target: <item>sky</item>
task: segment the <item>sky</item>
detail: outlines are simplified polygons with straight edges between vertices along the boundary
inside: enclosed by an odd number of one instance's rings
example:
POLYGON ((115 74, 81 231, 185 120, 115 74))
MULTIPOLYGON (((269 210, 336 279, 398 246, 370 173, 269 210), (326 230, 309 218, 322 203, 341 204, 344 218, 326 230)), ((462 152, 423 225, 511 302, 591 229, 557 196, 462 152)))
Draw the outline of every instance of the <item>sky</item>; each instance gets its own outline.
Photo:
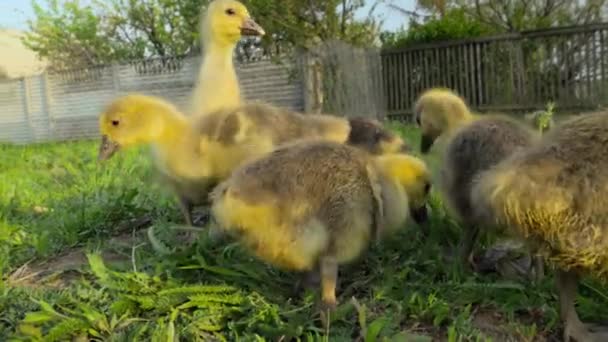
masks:
MULTIPOLYGON (((33 13, 30 0, 0 0, 0 27, 24 30, 28 28, 27 24, 27 20, 33 18, 33 13)), ((384 5, 379 5, 375 13, 381 15, 385 20, 383 28, 387 30, 394 30, 407 25, 407 18, 400 13, 395 11, 384 5)), ((410 10, 415 9, 415 0, 384 0, 384 2, 391 3, 403 8, 410 10)), ((373 1, 368 0, 366 5, 359 14, 360 18, 366 16, 370 8, 373 1)))
MULTIPOLYGON (((409 19, 400 12, 394 10, 383 4, 379 4, 375 11, 375 14, 380 15, 384 20, 384 24, 383 28, 387 30, 393 31, 407 26, 409 19)), ((384 0, 383 3, 391 3, 404 9, 412 11, 416 8, 416 0, 384 0)), ((361 9, 360 16, 366 16, 374 1, 366 0, 367 5, 361 9)))

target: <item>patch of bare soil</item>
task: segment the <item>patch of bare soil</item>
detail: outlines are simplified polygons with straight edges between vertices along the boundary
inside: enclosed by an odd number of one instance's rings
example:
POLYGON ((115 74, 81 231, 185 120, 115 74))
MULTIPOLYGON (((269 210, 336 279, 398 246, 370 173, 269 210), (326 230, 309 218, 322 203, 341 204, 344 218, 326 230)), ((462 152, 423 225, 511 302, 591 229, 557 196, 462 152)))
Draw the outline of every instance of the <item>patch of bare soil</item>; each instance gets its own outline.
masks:
POLYGON ((515 324, 509 324, 502 313, 489 309, 480 309, 474 313, 473 318, 472 325, 486 336, 492 338, 493 341, 518 342, 522 341, 531 342, 557 342, 561 340, 557 336, 543 329, 542 324, 541 313, 531 312, 523 314, 517 316, 517 321, 523 325, 529 325, 536 323, 537 329, 536 333, 532 337, 515 324))
MULTIPOLYGON (((84 247, 76 247, 62 253, 52 258, 46 260, 30 261, 20 267, 11 274, 7 280, 10 285, 17 286, 22 286, 64 288, 79 277, 81 267, 88 264, 84 247)), ((122 251, 129 251, 138 246, 144 245, 148 242, 144 228, 148 226, 151 222, 149 218, 145 217, 124 222, 117 229, 120 233, 109 240, 108 245, 112 248, 101 251, 101 255, 105 263, 110 264, 128 262, 131 260, 131 253, 122 251)))

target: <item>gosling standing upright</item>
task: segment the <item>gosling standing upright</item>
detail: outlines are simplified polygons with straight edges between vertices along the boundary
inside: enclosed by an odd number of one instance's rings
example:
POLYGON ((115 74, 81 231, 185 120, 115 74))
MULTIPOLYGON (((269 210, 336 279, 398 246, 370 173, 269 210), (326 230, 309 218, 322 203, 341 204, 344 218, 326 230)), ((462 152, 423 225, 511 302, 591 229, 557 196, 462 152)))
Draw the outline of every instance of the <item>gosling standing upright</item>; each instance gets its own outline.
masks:
POLYGON ((214 0, 201 12, 200 27, 201 47, 203 51, 202 63, 195 86, 191 96, 191 105, 190 112, 197 117, 222 108, 231 108, 239 105, 242 100, 240 88, 233 61, 234 49, 242 36, 261 36, 265 34, 261 26, 252 19, 247 8, 241 2, 234 0, 214 0))

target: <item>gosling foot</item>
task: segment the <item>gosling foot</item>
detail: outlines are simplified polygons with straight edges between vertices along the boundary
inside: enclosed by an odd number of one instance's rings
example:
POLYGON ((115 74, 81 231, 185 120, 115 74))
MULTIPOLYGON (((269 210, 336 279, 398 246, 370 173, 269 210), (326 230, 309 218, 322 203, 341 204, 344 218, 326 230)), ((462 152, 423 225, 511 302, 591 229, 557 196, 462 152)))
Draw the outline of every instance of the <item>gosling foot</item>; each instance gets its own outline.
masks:
POLYGON ((577 342, 593 342, 608 341, 608 326, 581 323, 580 321, 574 321, 572 322, 567 322, 564 327, 564 331, 563 336, 564 342, 576 341, 577 342))
POLYGON ((334 298, 334 300, 324 300, 319 304, 320 318, 324 329, 329 329, 330 323, 330 317, 332 313, 336 310, 337 306, 337 302, 334 298))
POLYGON ((563 338, 564 342, 569 342, 572 340, 579 342, 593 342, 608 341, 608 327, 597 325, 586 324, 582 323, 575 309, 574 303, 577 289, 578 282, 580 278, 578 274, 572 271, 558 270, 556 280, 559 293, 560 317, 563 324, 563 338))
POLYGON ((321 281, 321 317, 324 328, 328 329, 330 323, 329 318, 330 313, 334 311, 337 306, 336 291, 338 276, 338 265, 336 257, 332 255, 328 255, 321 258, 319 266, 321 281))
POLYGON ((194 218, 192 219, 193 225, 199 227, 203 227, 211 222, 211 214, 207 207, 205 210, 194 218))

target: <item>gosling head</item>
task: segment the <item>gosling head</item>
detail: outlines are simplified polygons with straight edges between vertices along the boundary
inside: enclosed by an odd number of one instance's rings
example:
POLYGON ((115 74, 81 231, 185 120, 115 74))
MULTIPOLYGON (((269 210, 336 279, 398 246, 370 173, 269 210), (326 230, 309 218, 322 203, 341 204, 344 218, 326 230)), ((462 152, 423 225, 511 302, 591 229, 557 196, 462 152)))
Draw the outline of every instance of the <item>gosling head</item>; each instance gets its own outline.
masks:
POLYGON ((348 139, 348 143, 353 145, 360 146, 368 150, 374 154, 407 153, 411 151, 410 146, 398 135, 383 127, 381 123, 376 120, 362 117, 353 117, 348 120, 351 128, 348 139))
POLYGON ((202 18, 201 25, 201 30, 205 44, 212 43, 227 46, 234 46, 240 40, 242 36, 263 36, 265 33, 264 29, 252 19, 247 8, 241 2, 234 0, 214 0, 208 6, 202 18))
POLYGON ((428 219, 428 209, 427 205, 429 196, 431 189, 431 175, 427 166, 424 161, 414 156, 405 154, 391 154, 378 157, 377 161, 383 170, 404 189, 408 197, 408 203, 410 210, 410 214, 416 223, 421 224, 425 223, 428 219))
POLYGON ((110 103, 101 114, 99 120, 99 127, 102 137, 98 155, 98 159, 101 161, 109 159, 121 148, 143 143, 148 143, 152 142, 162 135, 163 129, 163 122, 158 113, 165 111, 173 112, 173 107, 169 104, 160 99, 149 96, 137 94, 131 94, 119 98, 110 103))
POLYGON ((454 128, 464 121, 468 121, 472 116, 466 104, 463 99, 450 89, 442 88, 432 88, 422 93, 416 102, 414 108, 414 119, 417 125, 421 130, 421 137, 420 148, 422 153, 428 153, 437 138, 446 132, 454 128))

